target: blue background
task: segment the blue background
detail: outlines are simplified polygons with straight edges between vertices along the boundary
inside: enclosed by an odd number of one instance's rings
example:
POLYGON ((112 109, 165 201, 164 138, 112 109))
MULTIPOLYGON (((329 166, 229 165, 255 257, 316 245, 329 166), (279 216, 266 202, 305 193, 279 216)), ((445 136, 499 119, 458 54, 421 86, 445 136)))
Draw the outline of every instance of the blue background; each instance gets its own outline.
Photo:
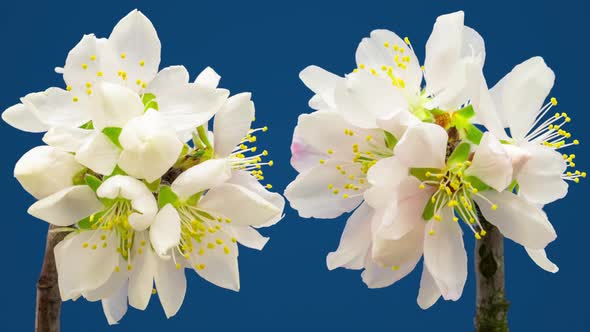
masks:
MULTIPOLYGON (((590 118, 587 108, 588 2, 550 1, 492 1, 476 4, 472 1, 382 1, 333 2, 307 1, 275 1, 267 3, 218 1, 158 1, 157 5, 146 2, 102 1, 51 2, 3 1, 0 5, 2 84, 0 108, 7 108, 28 92, 44 90, 48 86, 64 86, 60 76, 53 72, 53 67, 63 65, 67 53, 86 32, 107 37, 116 22, 133 8, 139 7, 154 22, 163 45, 162 66, 184 64, 194 76, 208 64, 222 74, 222 86, 234 92, 252 91, 260 124, 269 124, 271 130, 259 138, 260 146, 268 148, 277 165, 266 174, 279 192, 297 175, 289 164, 291 134, 299 114, 309 112, 307 101, 311 94, 298 79, 299 70, 314 63, 340 75, 354 68, 354 52, 359 41, 374 28, 387 28, 411 39, 421 60, 424 55, 424 46, 437 15, 461 9, 466 12, 466 24, 478 30, 485 38, 487 51, 486 74, 491 86, 515 65, 532 56, 541 55, 556 72, 557 80, 553 93, 559 100, 559 110, 569 112, 574 120, 570 129, 583 143, 575 150, 578 166, 589 165, 586 145, 588 129, 583 126, 590 118)), ((176 316, 167 321, 156 297, 145 313, 132 309, 113 331, 155 330, 159 329, 287 331, 310 330, 471 331, 474 308, 473 239, 466 236, 466 247, 470 253, 470 273, 463 297, 457 302, 439 301, 431 310, 423 311, 416 304, 420 269, 394 286, 378 290, 368 290, 361 281, 359 271, 327 271, 325 255, 337 247, 345 220, 304 220, 288 207, 286 218, 278 225, 263 232, 272 237, 264 251, 240 250, 242 291, 238 293, 216 288, 189 272, 189 289, 183 306, 176 316)), ((590 320, 588 276, 589 272, 587 211, 588 185, 573 185, 567 198, 551 205, 546 209, 560 237, 547 250, 562 270, 555 275, 542 271, 530 261, 523 249, 511 242, 506 243, 507 294, 512 303, 509 318, 511 331, 590 331, 590 320)), ((24 152, 40 143, 40 136, 22 133, 1 122, 2 161, 0 168, 2 195, 2 249, 0 323, 5 331, 32 330, 34 323, 35 285, 42 262, 46 224, 27 215, 25 210, 33 201, 12 176, 13 164, 24 152)), ((99 304, 82 300, 63 304, 62 325, 64 331, 101 331, 109 329, 99 304)))

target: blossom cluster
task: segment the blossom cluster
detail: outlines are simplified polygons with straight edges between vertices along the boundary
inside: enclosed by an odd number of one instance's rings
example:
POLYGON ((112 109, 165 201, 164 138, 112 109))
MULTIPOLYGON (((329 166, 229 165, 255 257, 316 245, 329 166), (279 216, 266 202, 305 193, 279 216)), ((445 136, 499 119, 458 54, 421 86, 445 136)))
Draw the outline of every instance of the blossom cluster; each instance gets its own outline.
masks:
POLYGON ((2 118, 14 127, 27 132, 42 133, 45 145, 36 147, 24 154, 16 164, 14 174, 24 189, 38 200, 27 209, 31 215, 52 224, 55 231, 68 233, 54 249, 61 298, 65 300, 83 297, 90 301, 100 300, 109 323, 117 323, 126 312, 128 304, 140 310, 145 309, 152 295, 157 293, 167 317, 175 315, 183 302, 186 290, 185 269, 192 269, 203 278, 218 286, 237 291, 240 287, 238 268, 238 244, 261 250, 267 241, 256 229, 276 224, 282 217, 284 201, 281 195, 268 191, 270 184, 262 185, 264 165, 272 166, 274 162, 262 160, 269 154, 255 147, 257 133, 268 131, 266 127, 251 129, 255 111, 249 92, 229 96, 229 91, 217 87, 221 77, 209 67, 200 73, 194 82, 189 82, 189 72, 182 66, 172 66, 159 70, 161 44, 153 25, 141 12, 134 10, 117 23, 108 39, 86 34, 69 53, 63 67, 55 70, 63 75, 65 89, 53 87, 41 92, 28 94, 2 114, 2 118), (213 123, 211 132, 208 125, 211 118, 213 123))
POLYGON ((564 197, 568 190, 568 181, 578 183, 587 173, 575 170, 575 155, 562 152, 570 146, 579 144, 564 127, 572 120, 566 113, 553 112, 558 100, 551 98, 546 101, 555 79, 553 72, 540 57, 534 57, 518 65, 489 90, 483 74, 485 55, 484 41, 476 31, 464 25, 464 12, 456 12, 438 17, 425 47, 425 61, 421 66, 410 42, 387 30, 376 30, 360 42, 356 52, 357 68, 343 78, 315 66, 304 69, 299 76, 314 94, 308 105, 316 111, 299 116, 292 143, 292 164, 300 174, 286 189, 285 196, 302 217, 333 218, 352 211, 345 226, 338 249, 327 256, 328 268, 364 269, 361 277, 368 287, 377 288, 391 285, 410 273, 424 257, 418 300, 419 307, 431 307, 441 296, 447 300, 456 300, 461 296, 467 277, 467 257, 463 240, 463 230, 481 241, 492 224, 506 237, 522 245, 535 263, 547 271, 557 272, 558 268, 546 256, 545 247, 556 238, 556 233, 543 210, 544 205, 564 197))

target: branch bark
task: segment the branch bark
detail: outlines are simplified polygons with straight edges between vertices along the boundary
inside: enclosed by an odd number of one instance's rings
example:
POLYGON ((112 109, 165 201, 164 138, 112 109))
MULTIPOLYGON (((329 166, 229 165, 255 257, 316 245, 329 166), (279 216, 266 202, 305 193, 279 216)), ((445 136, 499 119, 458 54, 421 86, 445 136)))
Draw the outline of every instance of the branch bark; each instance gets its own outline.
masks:
POLYGON ((50 225, 47 237, 45 255, 39 279, 37 283, 37 300, 36 309, 35 332, 60 332, 60 322, 61 300, 58 283, 58 279, 54 254, 54 248, 65 236, 66 232, 51 232, 56 226, 50 225))
POLYGON ((506 299, 505 289, 504 255, 503 240, 503 236, 496 227, 489 223, 483 216, 477 208, 480 221, 487 234, 475 243, 475 265, 477 289, 476 302, 475 328, 476 332, 507 332, 509 331, 507 318, 509 303, 506 299))

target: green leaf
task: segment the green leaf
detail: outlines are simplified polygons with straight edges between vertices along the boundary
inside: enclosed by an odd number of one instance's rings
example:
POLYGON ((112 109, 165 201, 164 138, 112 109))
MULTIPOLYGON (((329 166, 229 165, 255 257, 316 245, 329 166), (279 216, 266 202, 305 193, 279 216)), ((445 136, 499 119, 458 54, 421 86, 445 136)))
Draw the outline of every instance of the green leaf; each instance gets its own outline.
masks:
POLYGON ((102 181, 98 178, 90 174, 86 174, 84 178, 85 183, 95 192, 96 192, 98 188, 102 183, 102 181))
POLYGON ((144 180, 143 182, 145 183, 149 190, 153 192, 157 192, 161 182, 161 178, 158 179, 150 183, 144 180))
POLYGON ((428 202, 425 207, 422 214, 422 218, 426 221, 427 221, 431 220, 434 216, 434 207, 435 205, 432 199, 432 198, 433 197, 429 198, 428 202))
POLYGON ((156 100, 156 96, 154 94, 150 93, 145 93, 143 96, 142 101, 145 107, 144 112, 151 108, 157 111, 159 110, 158 108, 158 104, 156 100))
POLYGON ((481 192, 482 191, 489 190, 491 187, 486 184, 478 178, 474 176, 465 176, 463 179, 471 184, 471 186, 481 192))
POLYGON ((442 172, 441 171, 440 169, 432 168, 411 168, 409 173, 421 181, 432 180, 432 178, 431 177, 427 177, 426 174, 428 172, 433 174, 438 173, 442 172))
POLYGON ((478 145, 479 145, 480 142, 483 136, 483 134, 476 126, 472 124, 468 124, 464 129, 466 134, 466 138, 470 141, 478 145))
POLYGON ((385 143, 387 148, 392 149, 394 148, 398 141, 396 137, 392 134, 387 131, 384 131, 385 139, 385 143))
POLYGON ((121 149, 122 149, 122 147, 119 141, 119 136, 122 130, 122 128, 116 127, 107 127, 102 130, 102 131, 115 145, 121 149))
POLYGON ((464 119, 469 119, 476 115, 472 105, 469 105, 459 110, 454 113, 454 116, 459 116, 464 119))
POLYGON ((447 164, 448 167, 454 167, 456 164, 461 163, 467 160, 469 156, 470 152, 470 148, 471 148, 469 143, 464 142, 460 144, 459 144, 451 154, 448 159, 447 164))
POLYGON ((177 204, 179 200, 178 196, 172 190, 170 186, 162 186, 160 189, 158 196, 158 205, 160 209, 164 207, 164 206, 168 204, 177 205, 177 204))

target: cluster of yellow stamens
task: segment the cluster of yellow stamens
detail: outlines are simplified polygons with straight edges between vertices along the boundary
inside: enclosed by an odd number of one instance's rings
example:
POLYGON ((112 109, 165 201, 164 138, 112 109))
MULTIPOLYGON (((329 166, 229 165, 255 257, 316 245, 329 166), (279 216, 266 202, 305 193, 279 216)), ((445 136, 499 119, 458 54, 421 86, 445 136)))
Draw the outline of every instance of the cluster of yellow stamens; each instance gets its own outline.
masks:
MULTIPOLYGON (((274 161, 263 162, 263 157, 268 157, 269 153, 266 149, 257 154, 251 155, 247 154, 256 153, 259 149, 255 146, 248 146, 249 143, 251 145, 257 142, 257 137, 253 133, 260 132, 267 132, 269 127, 265 126, 260 128, 251 129, 247 135, 243 138, 238 146, 234 150, 230 156, 232 159, 232 166, 237 169, 248 171, 259 181, 265 180, 263 175, 262 166, 274 166, 274 161)), ((268 189, 272 188, 272 184, 267 184, 264 186, 268 189)))

